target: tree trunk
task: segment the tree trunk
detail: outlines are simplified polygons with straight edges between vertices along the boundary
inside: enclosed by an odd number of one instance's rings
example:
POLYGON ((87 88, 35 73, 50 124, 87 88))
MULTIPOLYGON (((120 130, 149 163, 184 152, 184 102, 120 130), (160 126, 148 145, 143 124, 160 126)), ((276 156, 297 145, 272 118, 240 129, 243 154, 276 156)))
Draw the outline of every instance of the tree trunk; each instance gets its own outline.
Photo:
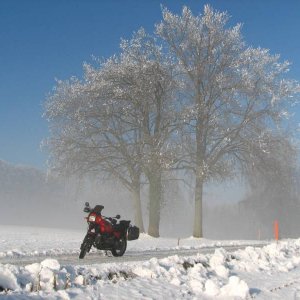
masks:
MULTIPOLYGON (((204 163, 206 147, 206 141, 204 127, 205 129, 203 112, 199 110, 198 115, 196 130, 196 169, 195 196, 195 208, 194 223, 193 236, 197 238, 203 237, 202 224, 202 201, 203 195, 204 173, 204 163)), ((200 93, 197 93, 196 103, 203 104, 203 100, 200 95, 200 93)))
POLYGON ((149 179, 149 203, 150 201, 149 210, 149 223, 148 234, 154 237, 159 237, 159 231, 160 215, 160 211, 162 196, 162 189, 161 174, 155 172, 155 174, 151 175, 149 179))
POLYGON ((134 203, 134 207, 135 213, 134 217, 135 225, 140 228, 140 232, 145 232, 143 221, 142 210, 141 205, 140 192, 140 188, 136 188, 133 192, 132 190, 132 195, 134 203))
POLYGON ((201 177, 197 176, 196 178, 195 195, 195 208, 194 223, 193 236, 197 238, 199 238, 203 237, 202 226, 202 207, 203 187, 203 180, 201 177))

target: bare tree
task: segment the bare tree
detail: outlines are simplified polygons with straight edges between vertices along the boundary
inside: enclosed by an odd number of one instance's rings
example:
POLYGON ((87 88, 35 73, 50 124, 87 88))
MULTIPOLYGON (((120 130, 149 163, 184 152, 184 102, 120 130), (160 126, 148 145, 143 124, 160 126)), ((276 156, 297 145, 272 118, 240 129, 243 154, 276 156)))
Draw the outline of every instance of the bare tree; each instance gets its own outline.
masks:
POLYGON ((260 162, 261 167, 269 167, 267 154, 280 143, 281 126, 288 115, 289 104, 294 103, 293 95, 300 89, 298 83, 283 78, 289 66, 288 62, 279 63, 279 55, 270 55, 267 49, 247 47, 241 36, 240 25, 227 29, 228 15, 205 6, 203 15, 195 16, 185 7, 181 15, 174 15, 166 9, 163 10, 163 20, 156 28, 156 39, 148 35, 141 28, 130 41, 123 40, 121 44, 121 55, 112 57, 98 66, 85 65, 83 81, 73 78, 64 82, 59 81, 53 94, 47 101, 45 114, 50 122, 51 136, 48 142, 51 152, 53 166, 61 172, 75 173, 103 172, 118 179, 133 195, 137 225, 143 228, 140 194, 142 180, 149 184, 149 235, 159 236, 160 213, 163 194, 162 179, 166 172, 175 167, 193 172, 195 180, 195 208, 194 237, 202 237, 202 206, 203 184, 213 178, 222 180, 246 170, 255 162, 260 162))
POLYGON ((147 35, 143 30, 139 30, 130 41, 123 40, 121 45, 122 51, 119 57, 113 57, 96 67, 86 64, 84 70, 84 81, 73 78, 65 82, 59 82, 53 94, 48 100, 46 106, 46 115, 51 124, 51 136, 48 142, 52 156, 52 162, 55 169, 68 174, 76 172, 85 174, 92 172, 105 172, 120 181, 133 195, 135 211, 135 221, 142 231, 144 230, 142 216, 140 194, 142 176, 149 182, 149 235, 159 236, 159 228, 160 208, 162 197, 162 188, 161 179, 163 170, 167 170, 173 161, 172 135, 175 131, 174 111, 172 105, 173 80, 170 65, 164 60, 160 47, 156 45, 155 40, 147 35))
POLYGON ((155 237, 159 237, 159 231, 161 204, 163 199, 163 186, 162 182, 163 172, 170 169, 176 161, 176 154, 177 140, 176 131, 178 124, 177 120, 178 112, 174 95, 176 90, 176 86, 173 75, 173 65, 162 52, 161 48, 153 37, 147 35, 142 28, 134 36, 132 40, 128 41, 123 41, 122 46, 124 59, 132 65, 129 72, 134 78, 131 83, 123 87, 123 96, 133 104, 134 117, 138 120, 137 124, 140 133, 142 149, 141 160, 141 165, 143 173, 149 185, 149 224, 148 233, 155 237))
POLYGON ((281 227, 281 233, 290 235, 294 233, 299 233, 298 226, 295 226, 296 222, 298 225, 300 204, 297 190, 298 184, 298 163, 296 147, 285 137, 281 136, 274 141, 270 151, 261 153, 261 156, 251 157, 252 162, 247 164, 246 174, 246 180, 249 190, 245 199, 249 212, 251 209, 253 214, 262 226, 272 228, 271 224, 275 219, 279 220, 281 227))
POLYGON ((47 142, 51 155, 50 165, 52 169, 62 174, 76 174, 80 175, 92 173, 97 176, 104 173, 111 177, 116 179, 131 192, 135 210, 135 222, 144 233, 140 195, 141 175, 139 134, 137 130, 125 124, 120 118, 126 109, 131 110, 119 101, 118 97, 114 98, 116 91, 112 79, 120 84, 126 79, 117 75, 121 65, 114 59, 110 59, 98 68, 94 68, 90 65, 85 65, 85 76, 82 82, 74 78, 66 82, 59 81, 53 95, 47 100, 45 116, 49 119, 51 136, 47 142))
POLYGON ((203 15, 194 16, 188 8, 184 7, 181 15, 176 15, 164 8, 163 13, 163 21, 156 26, 157 33, 164 41, 167 48, 178 64, 178 76, 184 85, 182 93, 185 99, 183 137, 187 158, 182 161, 181 166, 193 171, 195 178, 195 200, 194 237, 202 237, 202 202, 203 186, 205 182, 212 178, 223 179, 234 174, 240 170, 240 166, 248 162, 249 156, 258 156, 267 151, 272 151, 275 139, 270 139, 270 131, 274 137, 280 130, 280 125, 287 113, 286 107, 294 101, 292 97, 299 87, 297 83, 283 78, 283 74, 288 70, 289 62, 279 63, 279 55, 270 55, 268 50, 259 48, 246 47, 240 32, 241 24, 227 29, 228 15, 214 10, 210 6, 205 6, 203 15))

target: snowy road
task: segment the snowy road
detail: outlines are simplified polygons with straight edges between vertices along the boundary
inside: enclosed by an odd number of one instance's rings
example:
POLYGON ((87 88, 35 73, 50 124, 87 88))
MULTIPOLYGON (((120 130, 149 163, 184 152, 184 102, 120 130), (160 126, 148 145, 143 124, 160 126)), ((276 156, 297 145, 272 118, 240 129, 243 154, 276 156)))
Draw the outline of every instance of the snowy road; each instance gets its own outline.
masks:
POLYGON ((21 266, 23 266, 34 263, 39 263, 47 258, 58 259, 61 265, 89 265, 103 263, 121 263, 133 261, 146 261, 154 257, 159 259, 174 255, 183 256, 190 256, 198 254, 196 253, 205 254, 214 253, 215 249, 222 248, 229 252, 231 252, 239 249, 243 249, 248 246, 263 247, 268 243, 262 243, 253 245, 251 244, 247 245, 231 246, 223 246, 207 247, 199 249, 184 249, 172 250, 138 251, 127 251, 123 257, 116 257, 104 255, 100 252, 96 253, 90 253, 82 260, 78 258, 78 254, 72 254, 41 256, 8 257, 0 258, 0 264, 11 264, 21 266))

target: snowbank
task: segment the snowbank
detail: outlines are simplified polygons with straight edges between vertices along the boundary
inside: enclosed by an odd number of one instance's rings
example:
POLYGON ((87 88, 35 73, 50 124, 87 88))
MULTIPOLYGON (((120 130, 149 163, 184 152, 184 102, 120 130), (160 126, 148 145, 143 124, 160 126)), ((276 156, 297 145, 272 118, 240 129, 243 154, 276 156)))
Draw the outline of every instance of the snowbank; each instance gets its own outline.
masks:
POLYGON ((296 268, 300 265, 300 239, 298 240, 289 240, 271 244, 262 248, 247 247, 246 249, 230 253, 222 249, 217 249, 214 254, 200 254, 190 257, 180 257, 176 255, 162 259, 153 258, 145 262, 131 262, 119 264, 106 264, 87 266, 61 266, 57 260, 47 259, 42 262, 20 267, 9 265, 0 265, 0 284, 1 296, 8 299, 23 299, 27 296, 38 296, 43 299, 131 299, 213 299, 217 297, 221 299, 245 299, 250 296, 255 287, 249 285, 242 275, 247 274, 255 275, 265 273, 283 272, 287 273, 296 268))

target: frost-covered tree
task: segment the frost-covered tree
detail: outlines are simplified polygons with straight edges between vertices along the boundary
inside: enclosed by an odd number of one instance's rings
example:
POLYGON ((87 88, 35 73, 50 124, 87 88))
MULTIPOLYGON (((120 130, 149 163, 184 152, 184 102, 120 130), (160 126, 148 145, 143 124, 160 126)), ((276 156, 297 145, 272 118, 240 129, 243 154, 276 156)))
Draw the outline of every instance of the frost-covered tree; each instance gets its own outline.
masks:
POLYGON ((47 142, 51 154, 50 167, 55 171, 61 174, 71 175, 76 174, 80 175, 93 174, 97 176, 103 174, 118 181, 131 192, 135 211, 135 222, 142 232, 144 232, 140 197, 141 177, 139 132, 137 128, 129 127, 129 118, 124 123, 122 117, 130 112, 130 108, 119 100, 118 93, 118 88, 126 78, 121 75, 123 65, 113 57, 97 67, 86 64, 84 68, 84 79, 81 81, 75 78, 65 81, 59 81, 52 96, 47 99, 45 114, 50 123, 50 137, 47 142))
POLYGON ((257 221, 261 226, 272 230, 272 224, 275 219, 279 220, 282 236, 290 236, 296 233, 299 234, 298 225, 300 205, 299 199, 298 186, 299 185, 297 152, 295 148, 285 136, 280 136, 273 145, 272 151, 261 153, 261 156, 250 158, 252 162, 247 170, 246 182, 249 190, 244 202, 247 206, 250 214, 255 215, 257 221))
POLYGON ((46 106, 46 114, 51 125, 51 136, 48 142, 52 157, 51 161, 55 169, 67 174, 79 172, 84 174, 92 172, 104 172, 119 180, 133 195, 135 211, 135 221, 143 232, 143 227, 140 194, 142 176, 149 184, 149 234, 159 236, 160 207, 163 193, 161 180, 163 171, 169 168, 173 160, 173 143, 172 138, 176 127, 175 116, 171 96, 174 90, 171 65, 166 60, 155 40, 146 34, 144 30, 139 30, 130 41, 123 40, 121 44, 121 53, 119 57, 115 56, 96 67, 86 64, 84 70, 84 77, 82 81, 74 78, 64 82, 59 82, 53 94, 48 100, 46 106))
POLYGON ((176 152, 178 141, 176 133, 178 128, 178 105, 175 96, 177 86, 174 80, 173 65, 169 59, 163 54, 161 48, 153 37, 147 35, 144 30, 140 30, 131 41, 123 41, 122 45, 123 55, 132 65, 130 72, 134 78, 131 84, 125 87, 126 94, 125 98, 133 102, 134 114, 138 121, 137 125, 140 129, 142 150, 141 159, 141 164, 143 173, 149 185, 149 224, 148 233, 153 236, 159 236, 160 213, 163 196, 163 172, 169 170, 174 164, 176 160, 176 152))
POLYGON ((280 124, 287 114, 286 107, 292 103, 294 94, 299 87, 296 82, 284 79, 283 75, 288 71, 289 62, 279 62, 279 55, 271 55, 268 50, 259 48, 247 47, 240 33, 241 25, 228 27, 228 14, 216 11, 209 6, 205 6, 203 15, 194 16, 189 8, 184 7, 181 15, 176 15, 164 8, 163 13, 163 20, 156 28, 157 33, 163 40, 168 50, 173 56, 178 65, 178 76, 184 85, 182 93, 185 99, 183 137, 187 158, 181 162, 182 166, 192 171, 195 176, 195 200, 194 237, 202 237, 202 204, 203 186, 209 179, 216 178, 222 179, 231 176, 247 163, 250 156, 261 156, 262 153, 272 151, 276 139, 272 138, 280 129, 280 124))
POLYGON ((284 78, 289 66, 288 62, 280 63, 278 55, 271 55, 267 49, 247 47, 240 33, 241 26, 227 27, 228 15, 205 6, 203 15, 195 16, 185 6, 181 15, 175 15, 164 8, 162 22, 156 26, 156 38, 147 35, 144 30, 138 31, 130 41, 122 41, 120 56, 114 56, 97 66, 85 65, 83 81, 72 77, 69 81, 60 82, 46 103, 46 115, 50 122, 51 136, 48 142, 52 157, 51 161, 56 169, 70 174, 75 173, 103 172, 117 179, 133 193, 137 224, 142 228, 140 193, 142 180, 149 185, 149 234, 159 237, 160 208, 163 196, 162 179, 167 171, 175 167, 193 172, 195 180, 195 204, 194 237, 202 237, 202 197, 204 184, 211 179, 224 179, 237 174, 246 174, 252 164, 258 164, 262 167, 270 167, 268 154, 280 143, 281 126, 288 115, 289 105, 295 102, 293 96, 299 89, 298 83, 284 78))

